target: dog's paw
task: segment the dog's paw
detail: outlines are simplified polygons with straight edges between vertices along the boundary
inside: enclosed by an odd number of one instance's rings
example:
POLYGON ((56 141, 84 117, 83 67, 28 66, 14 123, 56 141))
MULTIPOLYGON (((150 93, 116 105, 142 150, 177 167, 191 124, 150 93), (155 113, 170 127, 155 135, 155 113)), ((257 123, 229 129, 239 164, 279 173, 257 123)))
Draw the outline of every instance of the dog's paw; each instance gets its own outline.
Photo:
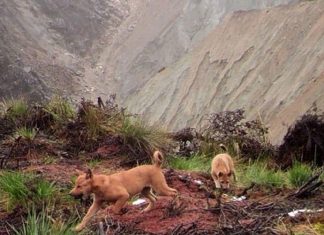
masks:
POLYGON ((126 208, 122 208, 120 211, 121 214, 124 214, 128 212, 128 209, 126 208))

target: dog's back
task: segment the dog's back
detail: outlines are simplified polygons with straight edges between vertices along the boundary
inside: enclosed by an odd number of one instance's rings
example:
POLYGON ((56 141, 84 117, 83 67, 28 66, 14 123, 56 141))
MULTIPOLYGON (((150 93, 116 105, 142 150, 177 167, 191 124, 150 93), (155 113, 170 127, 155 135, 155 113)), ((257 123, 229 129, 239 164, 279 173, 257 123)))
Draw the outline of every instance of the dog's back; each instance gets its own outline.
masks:
POLYGON ((141 188, 146 187, 151 187, 159 193, 164 194, 168 194, 164 192, 167 190, 175 192, 177 191, 172 189, 172 190, 168 187, 163 174, 161 167, 163 160, 163 154, 159 151, 155 151, 153 155, 153 163, 150 165, 144 165, 138 166, 134 168, 111 175, 110 177, 119 181, 119 183, 123 185, 128 191, 132 195, 139 192, 141 188), (132 182, 129 180, 132 179, 132 182), (163 189, 165 189, 163 193, 163 189))

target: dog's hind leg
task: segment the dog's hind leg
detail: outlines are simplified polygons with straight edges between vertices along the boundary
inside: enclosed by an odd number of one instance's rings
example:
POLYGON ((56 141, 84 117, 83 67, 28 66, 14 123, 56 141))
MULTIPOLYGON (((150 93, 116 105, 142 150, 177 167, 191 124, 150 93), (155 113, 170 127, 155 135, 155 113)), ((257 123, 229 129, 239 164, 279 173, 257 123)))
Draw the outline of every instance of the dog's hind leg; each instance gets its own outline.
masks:
POLYGON ((142 190, 141 194, 149 200, 149 204, 148 205, 143 211, 144 212, 146 212, 152 209, 156 201, 156 197, 152 192, 150 187, 146 187, 142 190))
POLYGON ((165 196, 175 196, 179 193, 178 192, 177 190, 170 187, 165 183, 167 182, 161 182, 160 184, 156 185, 155 185, 154 189, 157 193, 158 195, 165 196))

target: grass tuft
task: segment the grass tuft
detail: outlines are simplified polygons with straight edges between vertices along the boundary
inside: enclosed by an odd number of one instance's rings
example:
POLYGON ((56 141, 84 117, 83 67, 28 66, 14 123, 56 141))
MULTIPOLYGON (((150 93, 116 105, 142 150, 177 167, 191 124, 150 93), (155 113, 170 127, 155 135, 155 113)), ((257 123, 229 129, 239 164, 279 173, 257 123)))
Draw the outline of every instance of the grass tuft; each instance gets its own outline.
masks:
POLYGON ((192 157, 186 158, 182 157, 174 156, 168 158, 168 165, 172 168, 180 170, 202 171, 206 172, 210 170, 211 159, 210 159, 203 155, 193 155, 192 157))
POLYGON ((137 119, 133 119, 128 117, 129 118, 124 118, 121 128, 117 131, 123 140, 124 145, 128 146, 132 151, 136 153, 140 152, 144 152, 149 155, 150 155, 153 150, 159 149, 163 149, 169 145, 169 140, 167 137, 166 133, 161 130, 155 126, 150 126, 142 120, 137 119))
POLYGON ((249 184, 252 182, 256 183, 258 185, 270 188, 273 187, 281 187, 285 186, 284 173, 280 171, 276 171, 272 169, 268 169, 267 164, 262 162, 254 162, 247 167, 243 173, 241 173, 241 177, 238 177, 243 181, 241 182, 245 184, 249 184))
POLYGON ((18 125, 21 121, 27 117, 28 113, 28 106, 27 102, 22 99, 13 99, 9 100, 3 100, 0 105, 1 107, 1 113, 18 125))
POLYGON ((310 166, 299 162, 297 161, 295 161, 292 166, 287 172, 288 180, 289 184, 294 187, 299 187, 301 186, 309 180, 312 176, 313 171, 312 170, 310 166))
POLYGON ((6 172, 2 172, 0 175, 0 194, 1 204, 4 204, 7 210, 9 211, 15 207, 19 205, 23 205, 26 201, 30 193, 28 186, 27 187, 26 182, 30 179, 30 175, 26 175, 19 172, 15 172, 7 171, 6 172))
POLYGON ((46 111, 52 115, 57 122, 62 124, 74 119, 76 117, 76 113, 74 109, 70 103, 66 100, 61 97, 57 96, 55 96, 49 101, 45 108, 46 111))
POLYGON ((17 130, 15 134, 15 137, 21 137, 26 140, 30 142, 34 140, 36 136, 37 132, 36 129, 32 128, 22 127, 18 129, 17 130))
POLYGON ((23 226, 18 230, 18 229, 11 226, 12 229, 15 235, 41 235, 45 234, 58 235, 67 235, 74 234, 71 230, 72 225, 76 221, 72 220, 71 220, 66 223, 62 223, 61 221, 54 220, 50 214, 44 209, 42 209, 38 214, 34 207, 31 207, 28 212, 27 218, 24 222, 23 226))
POLYGON ((33 202, 36 204, 47 204, 55 200, 55 196, 58 191, 54 184, 47 181, 41 178, 36 177, 35 175, 18 172, 5 171, 0 174, 0 202, 5 206, 7 211, 10 211, 16 207, 20 206, 27 207, 29 203, 33 202))

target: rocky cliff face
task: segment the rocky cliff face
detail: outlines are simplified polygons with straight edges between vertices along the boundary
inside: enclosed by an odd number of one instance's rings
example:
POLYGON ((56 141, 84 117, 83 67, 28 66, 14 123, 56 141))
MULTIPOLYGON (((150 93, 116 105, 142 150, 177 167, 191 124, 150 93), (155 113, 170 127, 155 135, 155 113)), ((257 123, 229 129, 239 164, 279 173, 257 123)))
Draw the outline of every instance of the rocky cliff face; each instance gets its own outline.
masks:
POLYGON ((247 112, 247 118, 256 118, 261 117, 266 124, 270 126, 271 140, 278 142, 285 132, 288 125, 314 105, 323 110, 324 104, 324 1, 319 1, 302 3, 263 10, 241 11, 228 15, 221 24, 217 26, 191 51, 183 56, 175 63, 157 72, 139 89, 126 99, 127 106, 134 112, 143 113, 150 121, 165 123, 169 129, 176 129, 188 126, 196 126, 200 124, 208 113, 239 108, 244 108, 247 112))
POLYGON ((82 0, 78 1, 62 0, 0 0, 0 77, 2 85, 0 87, 0 96, 5 97, 23 96, 37 100, 48 97, 53 93, 64 95, 76 94, 83 97, 82 91, 89 89, 79 82, 83 80, 85 67, 89 64, 89 56, 101 50, 101 45, 111 41, 118 27, 129 14, 129 8, 127 1, 121 0, 108 1, 102 0, 82 0))
POLYGON ((0 61, 1 79, 9 85, 0 86, 0 94, 12 95, 36 93, 46 96, 55 90, 78 99, 82 96, 93 99, 100 95, 104 97, 111 92, 117 93, 121 102, 133 112, 140 113, 152 123, 161 123, 172 131, 187 126, 200 126, 208 113, 238 108, 244 108, 249 119, 260 117, 270 128, 272 142, 279 142, 288 126, 300 115, 315 105, 320 109, 324 109, 324 68, 323 64, 324 36, 324 2, 320 0, 298 2, 297 0, 195 0, 191 1, 181 0, 83 0, 77 1, 55 0, 29 0, 25 1, 11 0, 2 0, 0 11, 0 48, 1 52, 0 61))

